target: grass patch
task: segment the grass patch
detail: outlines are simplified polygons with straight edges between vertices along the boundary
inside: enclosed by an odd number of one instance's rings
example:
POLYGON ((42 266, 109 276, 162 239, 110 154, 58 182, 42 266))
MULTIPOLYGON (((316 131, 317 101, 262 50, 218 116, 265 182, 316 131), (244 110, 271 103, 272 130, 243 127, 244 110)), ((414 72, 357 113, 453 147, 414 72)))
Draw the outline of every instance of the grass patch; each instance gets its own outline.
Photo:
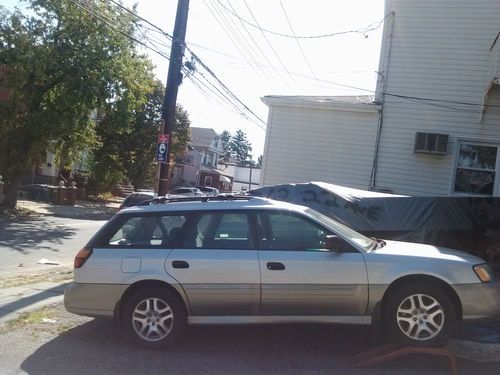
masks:
POLYGON ((24 313, 20 314, 16 319, 8 321, 5 324, 7 329, 11 330, 11 329, 23 327, 28 325, 37 324, 44 324, 48 320, 53 320, 56 315, 55 308, 47 307, 42 309, 24 313))
POLYGON ((44 272, 33 274, 24 274, 0 278, 0 288, 7 288, 20 286, 32 284, 42 282, 61 282, 71 280, 73 276, 73 270, 63 270, 61 271, 56 271, 44 272))

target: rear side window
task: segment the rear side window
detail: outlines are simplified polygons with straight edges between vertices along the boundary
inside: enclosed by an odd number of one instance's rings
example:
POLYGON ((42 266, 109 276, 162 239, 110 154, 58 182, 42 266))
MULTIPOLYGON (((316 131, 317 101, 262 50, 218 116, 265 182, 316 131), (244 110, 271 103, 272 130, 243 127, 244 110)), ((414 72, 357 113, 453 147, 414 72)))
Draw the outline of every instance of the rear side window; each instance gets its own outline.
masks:
POLYGON ((109 239, 103 244, 108 246, 131 247, 166 247, 171 246, 176 243, 187 219, 185 215, 169 215, 159 216, 147 216, 129 217, 113 232, 109 239))
POLYGON ((183 244, 183 248, 225 249, 250 249, 255 248, 253 241, 250 235, 250 228, 248 215, 245 213, 231 213, 204 213, 200 215, 196 225, 193 225, 190 231, 189 231, 183 244))

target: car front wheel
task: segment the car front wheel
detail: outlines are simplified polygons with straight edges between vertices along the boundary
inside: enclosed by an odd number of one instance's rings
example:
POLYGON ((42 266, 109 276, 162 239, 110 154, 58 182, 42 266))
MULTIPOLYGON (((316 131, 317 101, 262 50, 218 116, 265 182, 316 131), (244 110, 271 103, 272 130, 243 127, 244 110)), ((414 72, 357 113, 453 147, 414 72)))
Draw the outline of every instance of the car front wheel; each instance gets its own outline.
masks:
POLYGON ((186 325, 186 319, 183 307, 178 298, 169 291, 155 288, 136 292, 127 299, 124 309, 124 317, 123 321, 125 330, 131 339, 143 347, 153 349, 158 349, 167 347, 173 344, 180 336, 186 325))
POLYGON ((458 324, 456 310, 448 294, 442 289, 436 286, 426 283, 415 283, 412 285, 407 285, 399 287, 389 296, 384 311, 384 321, 390 336, 400 343, 405 345, 416 346, 441 346, 446 344, 446 342, 451 336, 458 324))

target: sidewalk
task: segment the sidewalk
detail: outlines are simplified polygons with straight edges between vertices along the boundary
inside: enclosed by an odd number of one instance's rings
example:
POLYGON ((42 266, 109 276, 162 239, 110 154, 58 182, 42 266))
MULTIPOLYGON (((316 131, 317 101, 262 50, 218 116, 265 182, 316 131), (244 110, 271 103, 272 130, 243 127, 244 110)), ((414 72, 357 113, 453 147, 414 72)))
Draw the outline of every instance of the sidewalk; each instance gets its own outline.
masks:
MULTIPOLYGON (((65 287, 72 277, 72 268, 62 265, 47 271, 31 271, 25 272, 21 270, 6 277, 0 277, 0 323, 15 319, 23 313, 32 311, 54 303, 62 303, 65 287)), ((106 220, 112 217, 118 210, 120 200, 104 203, 77 201, 75 206, 54 205, 49 203, 26 200, 18 200, 17 206, 32 211, 37 215, 76 219, 95 220, 106 220)))
POLYGON ((56 205, 44 202, 40 202, 27 200, 18 200, 17 207, 27 209, 33 211, 38 214, 43 215, 54 216, 66 218, 94 219, 101 220, 108 219, 114 215, 118 210, 120 204, 119 200, 104 203, 83 201, 77 201, 74 206, 56 205))
POLYGON ((62 303, 63 299, 64 290, 68 282, 42 282, 40 283, 30 284, 16 287, 0 288, 0 323, 15 319, 24 313, 32 311, 54 303, 62 303))

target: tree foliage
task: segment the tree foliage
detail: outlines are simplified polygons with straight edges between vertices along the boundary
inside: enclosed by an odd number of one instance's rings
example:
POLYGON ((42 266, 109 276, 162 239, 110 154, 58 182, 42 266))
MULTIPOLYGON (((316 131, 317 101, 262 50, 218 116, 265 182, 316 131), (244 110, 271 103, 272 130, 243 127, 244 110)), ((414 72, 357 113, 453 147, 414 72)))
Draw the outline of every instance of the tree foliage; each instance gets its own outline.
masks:
POLYGON ((252 159, 251 150, 252 152, 252 147, 250 143, 247 138, 246 134, 243 130, 239 129, 231 137, 229 142, 229 146, 232 158, 240 165, 248 164, 252 159))
MULTIPOLYGON (((156 151, 156 140, 159 129, 165 90, 161 82, 156 82, 152 90, 142 93, 147 101, 133 105, 122 100, 109 104, 103 112, 102 119, 96 129, 99 141, 99 146, 95 148, 90 159, 89 167, 90 171, 90 188, 95 192, 108 191, 112 185, 125 179, 137 188, 152 187, 155 169, 153 164, 156 151)), ((170 152, 175 155, 182 154, 190 140, 190 127, 189 114, 178 104, 176 115, 176 120, 170 152)))
POLYGON ((142 81, 145 76, 150 75, 152 67, 147 59, 137 53, 135 42, 123 35, 133 34, 134 23, 131 15, 119 12, 113 4, 103 0, 88 0, 84 3, 96 13, 113 21, 113 27, 122 31, 117 32, 71 2, 63 0, 28 0, 30 11, 23 13, 17 10, 12 13, 0 8, 0 64, 9 67, 7 84, 11 94, 10 99, 0 103, 0 150, 10 150, 0 154, 0 172, 6 182, 6 205, 12 207, 16 202, 18 186, 22 175, 28 171, 41 159, 52 142, 56 142, 56 148, 62 150, 80 150, 98 141, 95 135, 95 124, 90 119, 91 110, 104 108, 106 112, 111 102, 115 106, 144 103, 143 93, 151 84, 151 80, 142 81))

